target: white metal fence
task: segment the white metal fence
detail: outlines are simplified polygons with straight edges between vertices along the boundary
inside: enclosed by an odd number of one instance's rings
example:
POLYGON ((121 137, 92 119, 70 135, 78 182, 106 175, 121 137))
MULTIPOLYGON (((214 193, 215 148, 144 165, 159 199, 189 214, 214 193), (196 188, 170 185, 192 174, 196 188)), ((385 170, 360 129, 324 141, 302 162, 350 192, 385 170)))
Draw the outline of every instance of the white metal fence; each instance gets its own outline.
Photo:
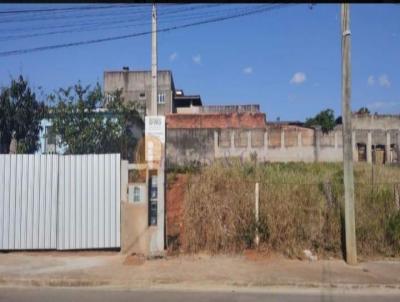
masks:
POLYGON ((120 154, 106 154, 92 155, 0 155, 0 250, 60 249, 81 249, 114 248, 120 247, 120 154))

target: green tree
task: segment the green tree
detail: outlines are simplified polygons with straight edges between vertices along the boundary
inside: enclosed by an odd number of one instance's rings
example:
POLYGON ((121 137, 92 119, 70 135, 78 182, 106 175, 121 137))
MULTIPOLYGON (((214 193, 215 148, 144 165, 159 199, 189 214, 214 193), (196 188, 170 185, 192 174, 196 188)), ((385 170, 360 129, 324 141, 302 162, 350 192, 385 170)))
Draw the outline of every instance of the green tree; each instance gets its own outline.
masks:
POLYGON ((317 114, 315 117, 306 119, 305 126, 310 127, 317 126, 321 126, 322 132, 326 133, 334 129, 336 122, 335 124, 335 120, 334 111, 331 109, 326 109, 317 114))
POLYGON ((45 112, 45 107, 43 102, 37 101, 35 93, 33 93, 26 80, 20 75, 17 80, 13 79, 12 78, 10 87, 3 88, 0 95, 0 153, 9 153, 9 148, 13 135, 17 141, 17 153, 34 153, 39 147, 38 141, 39 133, 41 129, 40 122, 45 112))
POLYGON ((370 110, 366 107, 362 107, 356 112, 359 114, 368 114, 368 115, 370 114, 370 110))
POLYGON ((59 145, 65 145, 67 148, 66 152, 70 154, 111 153, 121 153, 122 158, 127 159, 132 162, 134 158, 134 152, 143 127, 143 121, 140 116, 138 105, 132 102, 125 102, 121 96, 121 91, 116 91, 109 96, 107 104, 104 104, 104 97, 99 83, 92 89, 88 86, 84 87, 80 83, 66 89, 60 89, 57 93, 50 96, 50 99, 56 104, 49 109, 49 115, 52 121, 53 126, 53 130, 60 138, 59 145))

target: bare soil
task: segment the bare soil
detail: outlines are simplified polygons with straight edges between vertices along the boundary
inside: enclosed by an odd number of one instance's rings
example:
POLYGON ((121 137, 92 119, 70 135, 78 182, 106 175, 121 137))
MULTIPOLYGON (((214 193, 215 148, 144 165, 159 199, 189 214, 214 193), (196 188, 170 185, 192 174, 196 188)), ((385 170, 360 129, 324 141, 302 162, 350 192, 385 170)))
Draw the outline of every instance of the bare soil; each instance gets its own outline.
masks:
POLYGON ((187 185, 188 175, 182 174, 177 174, 171 183, 168 184, 166 198, 167 222, 167 226, 168 248, 169 252, 176 252, 181 244, 181 237, 183 225, 183 206, 185 194, 185 190, 187 185))

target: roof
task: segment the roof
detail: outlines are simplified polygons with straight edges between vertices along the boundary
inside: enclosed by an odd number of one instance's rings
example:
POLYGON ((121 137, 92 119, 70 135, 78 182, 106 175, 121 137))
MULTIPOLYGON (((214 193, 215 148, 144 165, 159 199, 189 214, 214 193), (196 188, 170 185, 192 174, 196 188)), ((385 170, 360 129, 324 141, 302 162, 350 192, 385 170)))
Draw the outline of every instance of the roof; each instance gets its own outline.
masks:
POLYGON ((193 99, 201 99, 200 95, 176 95, 175 94, 174 99, 178 100, 193 99))
MULTIPOLYGON (((175 95, 174 97, 174 101, 178 101, 178 103, 193 102, 194 102, 194 105, 201 106, 202 106, 202 101, 200 95, 175 95)), ((190 106, 190 103, 189 104, 190 106)))
POLYGON ((255 129, 266 128, 266 119, 264 113, 247 113, 221 113, 199 114, 170 114, 166 115, 167 128, 172 129, 182 129, 194 128, 213 129, 217 128, 221 129, 226 128, 236 128, 255 129))

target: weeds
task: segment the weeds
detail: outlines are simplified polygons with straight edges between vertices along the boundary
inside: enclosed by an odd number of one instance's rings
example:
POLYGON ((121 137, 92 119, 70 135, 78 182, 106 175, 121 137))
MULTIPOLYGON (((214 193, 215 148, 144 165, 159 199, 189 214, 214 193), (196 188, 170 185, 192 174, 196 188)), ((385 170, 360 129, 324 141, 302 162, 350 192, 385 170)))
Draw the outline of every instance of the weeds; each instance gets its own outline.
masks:
MULTIPOLYGON (((260 218, 258 227, 262 246, 283 253, 290 257, 299 257, 304 249, 311 249, 322 255, 342 256, 342 223, 341 218, 343 202, 342 164, 317 163, 313 164, 297 163, 261 164, 231 160, 218 162, 203 168, 197 173, 190 176, 184 203, 184 233, 182 234, 183 250, 189 252, 208 251, 212 253, 235 253, 252 246, 256 228, 254 212, 254 182, 260 182, 260 218)), ((377 255, 390 256, 399 254, 400 238, 400 215, 396 209, 393 185, 386 183, 400 178, 400 168, 374 166, 374 174, 371 178, 371 168, 367 165, 355 165, 356 228, 358 253, 362 255, 377 255)))

